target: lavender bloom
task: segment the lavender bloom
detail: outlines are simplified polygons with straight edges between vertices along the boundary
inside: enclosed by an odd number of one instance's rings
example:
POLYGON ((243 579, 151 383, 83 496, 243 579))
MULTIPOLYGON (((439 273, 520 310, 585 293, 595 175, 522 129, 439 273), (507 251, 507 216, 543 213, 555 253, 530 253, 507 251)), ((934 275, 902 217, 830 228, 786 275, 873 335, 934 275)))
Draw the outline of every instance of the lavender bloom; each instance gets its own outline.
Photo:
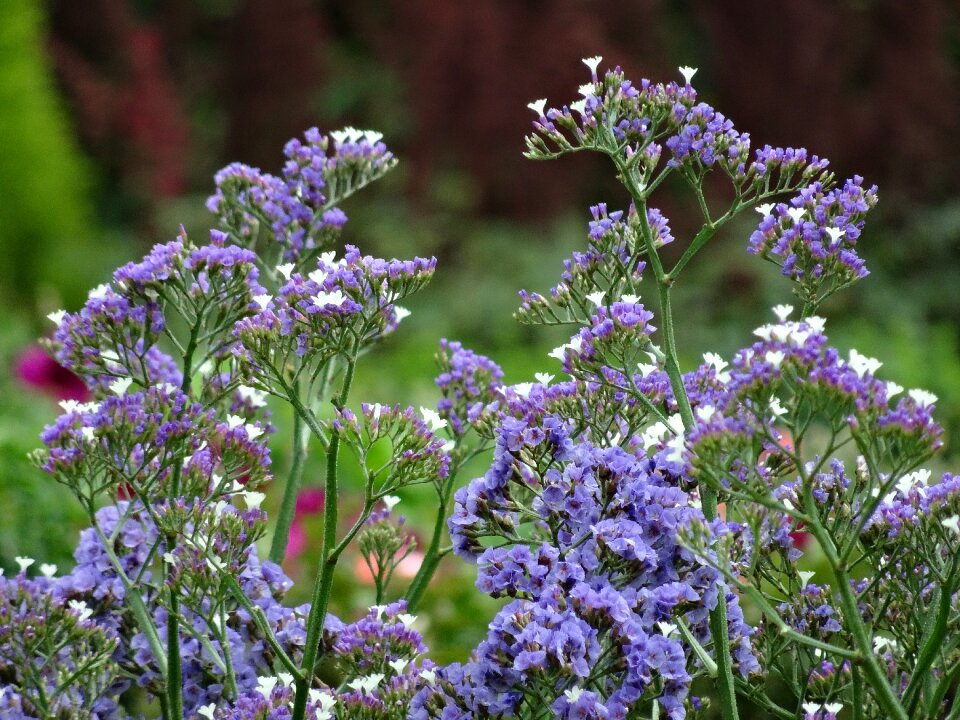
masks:
POLYGON ((829 185, 818 181, 804 188, 787 204, 781 203, 771 208, 750 238, 749 251, 772 261, 782 267, 782 273, 800 285, 806 297, 820 300, 835 290, 869 274, 863 260, 856 254, 856 245, 864 224, 864 216, 877 202, 876 186, 865 188, 860 176, 845 181, 844 186, 831 189, 829 185))
POLYGON ((443 398, 438 402, 437 409, 441 417, 448 421, 451 430, 455 436, 462 436, 471 427, 480 427, 488 423, 498 406, 497 392, 503 387, 502 379, 503 373, 499 366, 488 358, 463 347, 459 342, 442 339, 437 357, 440 373, 435 380, 443 398))

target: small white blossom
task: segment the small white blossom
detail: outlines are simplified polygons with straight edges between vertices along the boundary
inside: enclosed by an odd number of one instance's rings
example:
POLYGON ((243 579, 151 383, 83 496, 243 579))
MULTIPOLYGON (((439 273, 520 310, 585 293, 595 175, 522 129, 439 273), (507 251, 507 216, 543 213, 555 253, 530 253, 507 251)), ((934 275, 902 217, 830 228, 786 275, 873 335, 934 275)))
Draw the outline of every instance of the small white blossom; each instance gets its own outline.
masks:
POLYGON ((81 433, 83 437, 86 442, 94 442, 96 438, 95 435, 95 428, 86 426, 81 429, 81 433))
POLYGON ((62 400, 58 403, 65 413, 71 413, 75 411, 80 407, 80 403, 75 400, 62 400))
POLYGON ((786 408, 783 407, 779 398, 775 396, 773 396, 770 401, 769 408, 776 419, 786 414, 787 412, 786 408))
POLYGON ((754 208, 761 216, 766 217, 771 214, 774 207, 773 203, 765 203, 758 205, 754 208))
POLYGON ((124 378, 117 378, 109 383, 109 388, 113 393, 119 397, 124 397, 133 381, 132 378, 126 377, 124 378))
POLYGON ((529 395, 533 387, 533 383, 518 383, 512 386, 511 386, 514 392, 521 397, 525 398, 529 397, 529 395))
POLYGON ((259 508, 261 504, 266 497, 264 493, 252 491, 247 491, 243 493, 244 503, 248 509, 252 509, 259 508))
POLYGON ((397 305, 393 305, 395 317, 397 322, 400 322, 405 319, 411 315, 411 311, 408 309, 397 305))
POLYGON ((656 365, 650 364, 641 363, 637 363, 637 366, 641 374, 645 377, 650 374, 654 372, 658 369, 656 365))
POLYGON ((292 262, 287 264, 281 264, 276 267, 277 272, 281 275, 288 281, 295 266, 292 262))
POLYGON ((923 389, 910 389, 907 394, 915 403, 921 407, 926 407, 934 405, 938 400, 937 396, 923 389))
POLYGON ((57 565, 44 563, 40 565, 40 570, 42 575, 48 578, 54 577, 57 571, 57 565))
POLYGON ((805 714, 810 715, 814 715, 818 713, 821 709, 821 705, 817 703, 809 702, 805 702, 802 704, 802 708, 805 714))
POLYGON ((838 703, 827 703, 823 706, 825 710, 828 714, 836 714, 840 712, 843 707, 842 703, 836 702, 838 703))
POLYGON ((543 98, 530 103, 527 106, 529 109, 536 113, 538 117, 543 117, 547 100, 543 98))
POLYGON ((582 687, 576 686, 575 687, 565 690, 564 694, 567 699, 569 703, 576 703, 582 695, 584 691, 582 687))
POLYGON ((951 531, 960 536, 960 516, 956 515, 953 515, 941 521, 941 525, 951 531))
POLYGON ((215 714, 216 708, 216 704, 211 702, 210 704, 199 707, 197 711, 199 715, 203 716, 209 720, 213 720, 215 714))
POLYGON ((596 90, 596 85, 593 83, 590 83, 582 85, 578 88, 578 94, 585 97, 591 96, 595 94, 596 90))
POLYGON ((793 306, 785 304, 774 305, 772 309, 774 313, 778 318, 781 323, 786 322, 788 318, 794 309, 793 306))
POLYGON ((716 408, 711 405, 705 405, 697 408, 696 413, 698 418, 703 421, 707 422, 714 416, 716 412, 716 408))
POLYGON ((596 306, 599 306, 603 304, 605 295, 605 292, 601 291, 597 291, 586 296, 587 299, 596 306))
POLYGON ((240 385, 237 389, 237 393, 243 401, 249 403, 252 407, 257 408, 264 407, 267 403, 267 393, 248 386, 240 385))
POLYGON ((829 236, 832 243, 836 243, 839 239, 845 235, 845 230, 839 228, 833 227, 828 227, 824 230, 829 236))
POLYGON ((278 682, 278 678, 274 677, 260 677, 258 680, 258 685, 257 690, 262 694, 265 699, 269 700, 273 690, 278 682))
POLYGON ((690 82, 699 69, 687 66, 679 66, 679 71, 684 78, 686 84, 690 84, 690 82))
POLYGON ((313 296, 314 303, 317 307, 324 308, 330 305, 337 307, 342 306, 346 298, 340 290, 335 290, 331 292, 324 292, 322 291, 313 296))
POLYGON ((428 684, 434 684, 436 680, 436 670, 429 670, 425 669, 420 671, 419 676, 425 680, 428 684))
POLYGON ((581 99, 570 103, 569 108, 577 112, 582 116, 586 114, 586 99, 581 99))
POLYGON ((411 628, 417 619, 417 616, 415 615, 404 613, 396 615, 396 619, 400 621, 407 629, 411 628))
POLYGON ((53 324, 58 326, 62 324, 63 320, 67 314, 66 311, 61 309, 50 313, 46 316, 53 324))
POLYGON ((80 621, 82 622, 87 620, 92 616, 93 612, 87 605, 86 602, 78 600, 70 600, 68 603, 68 607, 77 614, 80 621))
POLYGON ((392 511, 393 508, 399 503, 401 499, 397 496, 391 495, 387 495, 380 499, 386 507, 388 511, 392 511))
POLYGON ((809 316, 804 319, 804 322, 815 332, 822 333, 825 327, 826 320, 824 318, 817 316, 809 316))
POLYGON ((556 377, 552 374, 546 373, 541 373, 537 372, 534 376, 538 383, 543 385, 547 385, 556 377))
POLYGON ((585 58, 581 60, 590 70, 592 75, 596 75, 597 71, 599 65, 602 60, 602 56, 593 56, 595 57, 585 58))
POLYGON ((668 637, 672 634, 677 630, 677 625, 667 622, 659 621, 655 624, 657 624, 658 628, 663 636, 668 637))
POLYGON ((356 679, 347 683, 347 686, 364 694, 371 694, 380 684, 384 677, 380 672, 366 677, 356 679))
POLYGON ((259 306, 261 310, 266 310, 269 305, 273 299, 273 296, 269 294, 261 294, 253 297, 254 302, 259 306))
POLYGON ((248 437, 251 441, 255 440, 264 433, 264 429, 256 425, 251 425, 247 424, 245 427, 248 437))
POLYGON ((101 299, 105 298, 107 294, 111 289, 110 284, 102 284, 90 290, 88 295, 89 299, 101 299))
POLYGON ((867 373, 874 374, 883 364, 877 359, 868 357, 860 353, 856 349, 851 349, 849 355, 849 360, 848 364, 856 373, 861 379, 867 373))
POLYGON ((806 587, 810 580, 815 574, 815 571, 797 571, 801 581, 801 587, 806 587))
POLYGON ((234 429, 241 426, 245 424, 245 420, 241 417, 230 413, 227 417, 227 424, 230 429, 234 429))
POLYGON ((562 362, 565 358, 566 346, 559 346, 561 347, 554 348, 549 354, 548 352, 548 357, 556 359, 562 362))
POLYGON ((402 673, 403 671, 409 663, 409 659, 401 658, 399 659, 388 661, 388 665, 398 674, 402 673))
POLYGON ((287 673, 283 672, 279 672, 277 676, 280 682, 289 687, 292 687, 294 684, 294 678, 292 674, 287 673))
POLYGON ((430 427, 433 432, 435 432, 448 426, 447 420, 440 417, 439 413, 431 409, 421 406, 420 408, 420 412, 424 419, 430 427))
POLYGON ((770 350, 765 355, 765 361, 778 368, 782 363, 785 357, 785 353, 783 351, 775 350, 770 350))
POLYGON ((792 207, 787 210, 788 216, 792 219, 795 224, 799 224, 802 219, 806 213, 806 209, 801 207, 801 208, 792 207))
POLYGON ((35 560, 32 558, 24 556, 16 556, 15 559, 16 562, 19 566, 21 572, 25 572, 29 567, 35 563, 35 560))
POLYGON ((891 398, 904 391, 904 387, 892 381, 888 381, 886 384, 886 390, 888 398, 891 398))

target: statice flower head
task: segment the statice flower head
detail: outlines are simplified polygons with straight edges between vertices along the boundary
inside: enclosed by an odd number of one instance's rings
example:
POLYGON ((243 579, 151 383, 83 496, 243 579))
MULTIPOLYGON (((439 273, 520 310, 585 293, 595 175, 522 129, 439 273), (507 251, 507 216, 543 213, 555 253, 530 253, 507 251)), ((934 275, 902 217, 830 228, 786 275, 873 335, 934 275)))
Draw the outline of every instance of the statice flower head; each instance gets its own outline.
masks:
POLYGON ((283 373, 289 358, 299 358, 299 363, 320 363, 341 352, 345 353, 371 344, 396 328, 400 319, 397 303, 423 287, 433 276, 436 259, 386 260, 362 255, 356 247, 347 246, 345 256, 337 261, 333 252, 323 253, 317 261, 315 269, 305 274, 293 273, 275 295, 260 298, 258 312, 236 323, 233 333, 237 341, 234 351, 251 374, 284 377, 283 373))
POLYGON ((702 102, 693 107, 687 112, 677 133, 668 138, 665 143, 673 157, 669 162, 677 167, 688 165, 693 169, 708 168, 719 162, 732 177, 743 177, 746 173, 746 164, 750 147, 749 135, 735 130, 731 121, 707 104, 702 102))
POLYGON ((260 227, 270 231, 283 262, 296 262, 330 246, 347 220, 345 213, 336 205, 360 187, 381 176, 396 164, 396 159, 381 141, 379 133, 348 128, 325 135, 314 127, 305 133, 303 139, 293 138, 283 148, 286 159, 280 178, 236 163, 222 170, 216 175, 217 193, 208 200, 207 207, 218 216, 222 225, 235 241, 243 245, 253 245, 260 227))
POLYGON ((488 426, 499 404, 498 394, 503 385, 503 372, 497 364, 488 358, 462 346, 459 342, 442 339, 436 358, 440 371, 435 380, 442 397, 436 406, 441 418, 446 420, 452 433, 456 436, 461 436, 471 428, 477 429, 488 426))
POLYGON ((868 274, 864 261, 857 253, 856 246, 862 230, 866 213, 877 204, 877 186, 865 187, 861 176, 854 176, 841 186, 833 187, 831 182, 816 181, 805 187, 788 203, 769 206, 756 231, 750 236, 749 251, 772 261, 781 267, 783 275, 797 283, 799 296, 807 302, 818 303, 837 290, 850 284, 868 274))

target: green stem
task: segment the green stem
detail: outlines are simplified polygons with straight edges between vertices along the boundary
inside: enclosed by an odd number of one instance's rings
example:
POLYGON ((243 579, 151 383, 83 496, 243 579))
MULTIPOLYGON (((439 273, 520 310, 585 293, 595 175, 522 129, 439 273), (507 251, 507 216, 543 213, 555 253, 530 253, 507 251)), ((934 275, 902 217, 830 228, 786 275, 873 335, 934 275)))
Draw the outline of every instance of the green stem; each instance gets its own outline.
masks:
MULTIPOLYGON (((643 240, 657 283, 659 296, 661 329, 664 342, 665 366, 685 430, 689 431, 695 424, 692 409, 683 382, 679 366, 670 293, 672 279, 666 276, 655 245, 647 217, 646 197, 637 186, 634 178, 619 160, 615 160, 621 177, 631 194, 641 223, 643 240)), ((722 720, 739 720, 729 638, 726 602, 721 593, 716 605, 710 613, 709 624, 717 666, 715 685, 719 697, 722 720)), ((717 492, 703 485, 700 489, 702 511, 708 520, 716 519, 718 510, 717 492)))
POLYGON ((439 504, 431 541, 426 551, 422 562, 415 577, 407 590, 406 597, 409 613, 414 613, 440 562, 440 544, 446 527, 447 511, 451 494, 455 481, 456 471, 451 471, 440 494, 439 504))
POLYGON ((816 504, 809 479, 804 477, 804 504, 807 514, 811 516, 812 522, 807 526, 818 542, 831 569, 839 596, 845 622, 852 635, 861 656, 865 678, 874 691, 874 696, 887 718, 899 720, 908 720, 908 716, 892 689, 880 664, 872 649, 872 640, 862 620, 856 598, 850 586, 850 579, 846 568, 840 564, 835 544, 819 520, 816 504))
MULTIPOLYGON (((338 469, 339 435, 333 433, 328 446, 325 491, 323 540, 319 569, 312 596, 311 607, 307 622, 307 636, 300 676, 295 683, 296 690, 291 720, 303 720, 305 712, 308 692, 313 679, 318 658, 323 625, 326 617, 334 575, 339 553, 335 553, 337 542, 336 536, 338 520, 338 469)), ((355 355, 351 355, 348 360, 340 393, 333 403, 338 410, 344 406, 352 383, 355 366, 355 355)))
POLYGON ((268 558, 279 565, 283 562, 296 509, 296 502, 300 486, 307 453, 307 438, 305 434, 304 422, 299 413, 295 411, 293 419, 293 445, 291 465, 277 519, 277 523, 268 558))
MULTIPOLYGON (((171 720, 183 720, 182 679, 182 670, 180 653, 179 622, 179 599, 176 588, 172 582, 169 589, 170 593, 167 626, 167 692, 169 700, 169 711, 171 720)), ((168 570, 172 572, 172 565, 168 570)))

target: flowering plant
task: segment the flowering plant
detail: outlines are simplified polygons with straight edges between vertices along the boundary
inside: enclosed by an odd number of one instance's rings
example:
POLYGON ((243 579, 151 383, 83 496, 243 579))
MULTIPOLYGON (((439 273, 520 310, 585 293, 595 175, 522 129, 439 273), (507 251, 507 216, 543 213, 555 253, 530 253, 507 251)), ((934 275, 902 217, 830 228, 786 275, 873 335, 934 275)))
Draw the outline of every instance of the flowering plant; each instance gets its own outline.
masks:
POLYGON ((431 280, 435 259, 385 260, 335 248, 347 218, 337 204, 396 163, 377 133, 347 130, 290 140, 279 177, 237 164, 220 171, 209 207, 220 225, 202 245, 182 233, 94 290, 78 313, 55 312, 50 349, 61 364, 83 377, 92 400, 62 402, 64 413, 44 431, 35 463, 71 490, 90 518, 69 573, 19 557, 19 573, 0 581, 0 705, 4 718, 117 718, 130 716, 134 687, 165 720, 559 718, 707 717, 712 703, 729 720, 750 704, 777 718, 956 718, 960 636, 949 631, 960 619, 960 479, 948 474, 936 482, 922 466, 942 444, 931 394, 879 378, 879 361, 829 346, 818 309, 826 298, 868 274, 856 245, 877 191, 856 177, 839 184, 823 159, 794 148, 750 148, 750 138, 696 96, 692 68, 681 68, 684 83, 630 83, 617 68, 601 76, 593 57, 581 99, 557 109, 537 100, 527 156, 542 160, 585 150, 607 155, 631 198, 626 210, 592 207, 587 248, 565 262, 561 281, 546 294, 521 291, 520 322, 569 327, 570 341, 550 353, 568 379, 540 372, 535 381, 507 385, 497 364, 451 340, 440 342, 437 409, 349 403, 356 363, 408 315, 399 303, 431 280), (722 226, 749 209, 760 215, 747 249, 782 268, 802 309, 776 306, 776 321, 755 330, 756 341, 727 360, 708 352, 699 368, 680 370, 671 297, 687 266, 722 226), (441 667, 429 660, 413 614, 442 558, 450 551, 477 566, 477 589, 507 599, 469 659, 441 667), (278 565, 286 555, 306 455, 311 448, 325 457, 322 548, 309 604, 284 605, 291 582, 278 565), (437 515, 415 578, 398 590, 394 572, 414 546, 393 509, 404 489, 426 485, 436 493, 437 515), (353 543, 367 561, 379 603, 352 623, 328 613, 337 563, 353 543), (669 269, 659 249, 675 240, 667 218, 649 202, 670 177, 685 183, 696 200, 702 226, 669 269), (292 461, 272 531, 260 506, 272 482, 270 401, 293 408, 292 461), (362 509, 346 528, 339 517, 341 447, 352 451, 362 476, 362 509), (707 176, 724 178, 732 198, 721 208, 703 190, 707 176), (457 481, 468 459, 487 454, 490 469, 465 485, 457 481), (656 309, 640 302, 652 284, 656 309), (808 569, 818 553, 826 569, 808 569))

